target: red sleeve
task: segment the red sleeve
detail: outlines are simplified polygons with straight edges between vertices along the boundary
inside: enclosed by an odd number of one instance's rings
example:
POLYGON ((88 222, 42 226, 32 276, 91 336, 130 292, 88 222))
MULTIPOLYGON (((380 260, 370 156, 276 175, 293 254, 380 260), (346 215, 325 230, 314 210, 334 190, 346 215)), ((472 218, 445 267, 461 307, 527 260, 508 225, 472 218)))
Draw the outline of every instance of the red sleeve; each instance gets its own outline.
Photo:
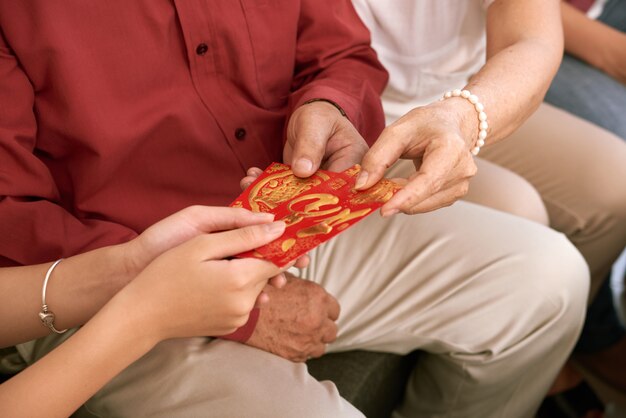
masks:
POLYGON ((254 308, 250 313, 249 318, 246 324, 232 333, 222 336, 218 338, 244 343, 251 337, 256 327, 260 314, 260 308, 254 308))
POLYGON ((298 34, 296 63, 293 86, 293 93, 290 98, 290 110, 292 111, 310 99, 324 99, 332 101, 341 107, 358 130, 371 145, 376 139, 384 127, 384 117, 380 100, 380 96, 388 80, 388 74, 377 59, 375 51, 371 48, 369 32, 360 20, 354 9, 350 0, 302 0, 298 34))
POLYGON ((42 160, 36 156, 37 124, 34 110, 34 92, 31 84, 3 37, 0 34, 0 265, 32 264, 72 255, 91 249, 129 240, 137 234, 130 229, 110 222, 92 219, 78 219, 60 206, 60 193, 50 172, 42 160))

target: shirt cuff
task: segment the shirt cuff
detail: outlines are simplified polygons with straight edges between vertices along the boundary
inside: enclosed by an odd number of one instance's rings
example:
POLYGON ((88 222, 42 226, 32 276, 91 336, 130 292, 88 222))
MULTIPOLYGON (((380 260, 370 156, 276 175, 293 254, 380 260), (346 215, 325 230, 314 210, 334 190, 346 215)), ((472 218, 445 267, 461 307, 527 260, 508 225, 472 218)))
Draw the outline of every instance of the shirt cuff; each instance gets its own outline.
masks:
POLYGON ((347 118, 347 114, 346 113, 341 106, 334 102, 330 100, 322 98, 316 98, 308 100, 302 104, 305 105, 316 102, 325 102, 330 104, 334 106, 341 114, 343 116, 347 118))
POLYGON ((222 339, 229 340, 244 343, 250 338, 255 329, 260 313, 259 308, 254 308, 250 313, 248 321, 245 325, 241 327, 234 332, 220 337, 218 337, 222 339))
POLYGON ((358 127, 360 122, 359 118, 360 114, 359 99, 353 97, 330 86, 313 86, 310 88, 305 88, 298 92, 292 96, 291 109, 292 112, 301 106, 308 103, 321 100, 329 102, 339 109, 354 125, 358 127))

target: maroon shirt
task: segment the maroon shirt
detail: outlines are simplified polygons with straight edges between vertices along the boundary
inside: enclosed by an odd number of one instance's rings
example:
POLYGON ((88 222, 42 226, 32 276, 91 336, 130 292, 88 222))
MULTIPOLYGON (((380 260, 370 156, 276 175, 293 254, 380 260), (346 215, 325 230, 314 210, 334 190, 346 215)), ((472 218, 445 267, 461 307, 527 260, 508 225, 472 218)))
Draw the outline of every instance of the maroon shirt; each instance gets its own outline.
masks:
POLYGON ((582 11, 586 12, 592 7, 596 0, 565 0, 573 6, 577 8, 582 11))
POLYGON ((191 204, 226 205, 240 192, 238 183, 247 168, 281 160, 285 122, 293 109, 311 98, 324 98, 339 104, 370 143, 384 126, 379 97, 387 77, 369 44, 369 34, 356 15, 349 0, 121 0, 96 1, 0 0, 0 264, 29 264, 47 261, 130 239, 156 221, 191 204))

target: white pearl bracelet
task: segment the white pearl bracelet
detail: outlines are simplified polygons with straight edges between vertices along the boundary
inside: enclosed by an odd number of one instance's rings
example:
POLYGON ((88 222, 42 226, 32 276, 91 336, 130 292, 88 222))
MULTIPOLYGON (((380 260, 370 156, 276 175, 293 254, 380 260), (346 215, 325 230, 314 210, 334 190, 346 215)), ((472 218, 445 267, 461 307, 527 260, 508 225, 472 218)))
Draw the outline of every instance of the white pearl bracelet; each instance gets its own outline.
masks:
POLYGON ((485 140, 487 136, 488 123, 487 120, 487 115, 484 110, 484 105, 479 100, 479 98, 468 90, 454 89, 456 90, 449 91, 445 93, 442 100, 454 97, 460 97, 468 100, 474 107, 477 113, 479 121, 479 128, 478 139, 471 151, 472 154, 476 156, 480 151, 481 147, 485 145, 485 140))

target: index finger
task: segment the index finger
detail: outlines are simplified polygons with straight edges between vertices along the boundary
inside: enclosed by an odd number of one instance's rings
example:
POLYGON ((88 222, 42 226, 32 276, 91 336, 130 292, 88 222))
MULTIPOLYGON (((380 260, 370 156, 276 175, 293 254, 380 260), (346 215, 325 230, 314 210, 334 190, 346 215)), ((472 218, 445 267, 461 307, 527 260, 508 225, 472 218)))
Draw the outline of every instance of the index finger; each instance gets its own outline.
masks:
POLYGON ((229 263, 237 269, 240 273, 246 277, 249 277, 258 285, 266 283, 272 278, 286 271, 290 266, 285 266, 281 268, 268 261, 254 258, 237 258, 229 260, 223 260, 229 263))
POLYGON ((256 213, 240 208, 222 207, 190 206, 162 220, 145 230, 138 238, 140 243, 153 251, 157 253, 173 247, 201 234, 216 231, 228 230, 258 224, 267 223, 273 221, 273 215, 256 213))
POLYGON ((328 312, 328 316, 331 320, 335 321, 339 318, 340 312, 340 306, 338 302, 335 298, 330 295, 327 296, 330 300, 328 312))
POLYGON ((383 216, 388 216, 403 210, 405 211, 433 195, 443 187, 447 182, 449 173, 452 172, 456 164, 456 158, 451 158, 445 147, 438 146, 432 149, 427 149, 423 157, 421 166, 417 172, 410 177, 406 186, 397 193, 380 209, 383 216))
POLYGON ((386 171, 389 168, 400 158, 405 151, 409 143, 409 139, 408 135, 398 135, 396 131, 388 127, 382 133, 378 139, 363 158, 361 165, 361 170, 356 182, 356 189, 361 190, 371 187, 383 178, 386 171))
MULTIPOLYGON (((180 216, 197 230, 207 233, 218 231, 230 230, 258 224, 271 222, 273 218, 272 214, 253 212, 249 210, 241 208, 221 207, 194 206, 185 209, 169 218, 173 218, 180 216)), ((166 218, 162 223, 170 222, 175 223, 177 222, 173 219, 166 218)))

